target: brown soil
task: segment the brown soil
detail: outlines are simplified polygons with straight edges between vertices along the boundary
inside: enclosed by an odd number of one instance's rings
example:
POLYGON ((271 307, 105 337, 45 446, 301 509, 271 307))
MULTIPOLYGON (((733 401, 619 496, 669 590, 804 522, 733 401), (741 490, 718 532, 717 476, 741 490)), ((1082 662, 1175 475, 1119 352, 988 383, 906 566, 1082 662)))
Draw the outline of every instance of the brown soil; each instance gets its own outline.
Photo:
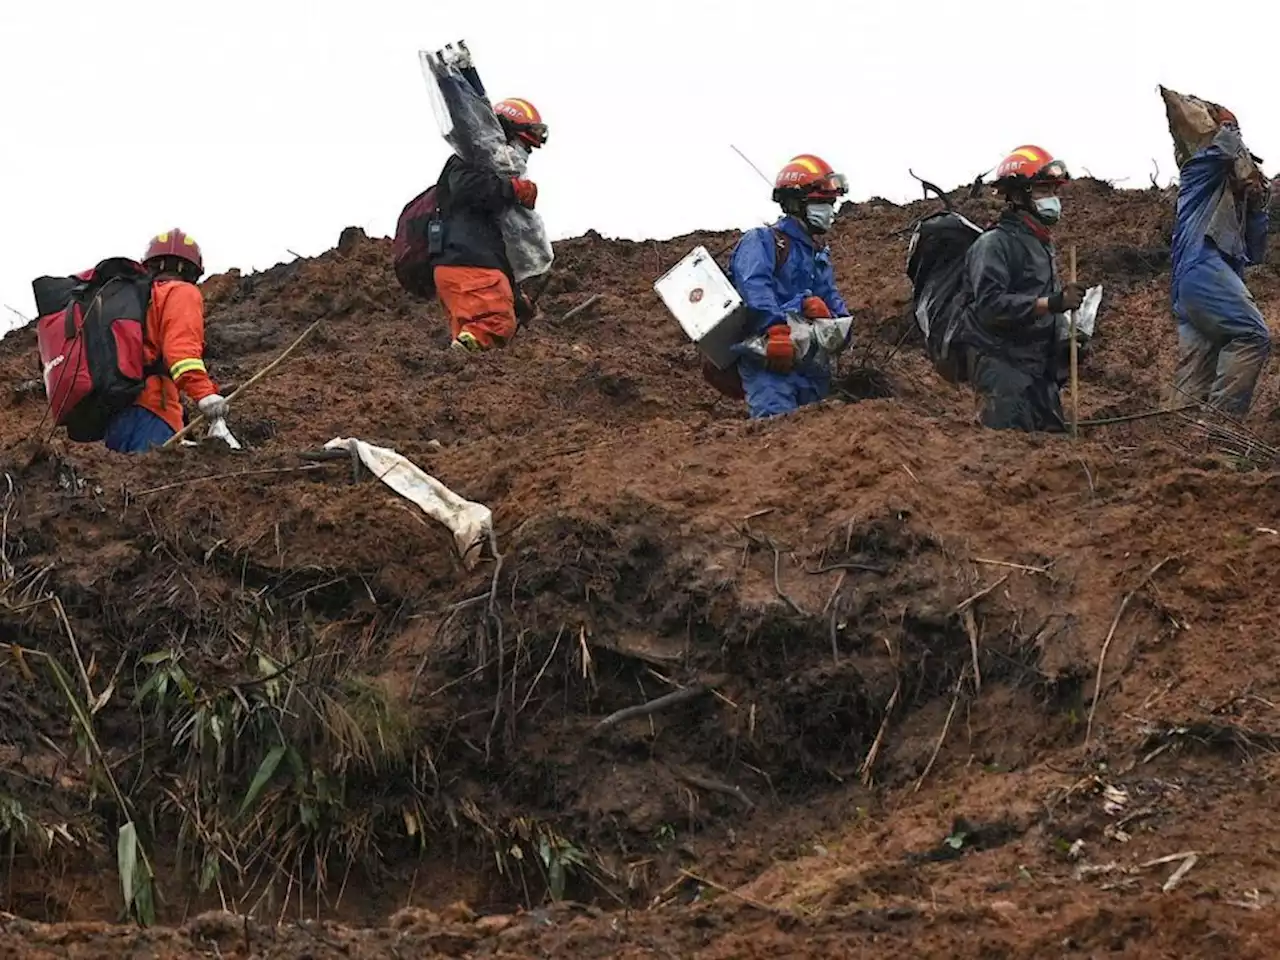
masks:
MULTIPOLYGON (((1159 418, 1090 429, 1080 440, 985 433, 972 423, 970 398, 933 376, 908 330, 903 227, 930 207, 871 202, 840 219, 833 243, 840 283, 860 324, 843 397, 771 423, 751 423, 701 381, 691 349, 650 290, 653 278, 698 241, 722 250, 728 234, 635 244, 589 236, 557 244, 557 275, 539 319, 494 357, 451 354, 439 310, 404 297, 389 271, 389 243, 348 231, 335 251, 251 276, 223 275, 207 281, 209 366, 224 384, 243 382, 319 316, 328 320, 312 342, 237 407, 233 426, 249 451, 201 446, 128 459, 47 436, 30 329, 0 342, 0 372, 14 388, 0 427, 4 503, 0 771, 0 830, 8 840, 0 944, 6 954, 48 957, 701 956, 1126 957, 1277 956, 1280 879, 1269 788, 1280 767, 1280 668, 1274 654, 1280 479, 1258 454, 1223 453, 1181 419, 1159 418), (340 435, 395 447, 456 491, 493 508, 502 560, 464 569, 447 535, 373 480, 297 457, 340 435), (116 834, 124 819, 104 770, 128 800, 159 880, 158 926, 141 931, 123 920, 116 834), (94 705, 92 748, 43 654, 62 665, 71 694, 94 705), (604 717, 685 688, 674 706, 602 728, 604 717), (1150 862, 1193 851, 1199 856, 1168 893, 1161 889, 1184 859, 1150 862), (566 322, 556 319, 594 292, 599 302, 566 322)), ((1170 377, 1176 340, 1167 304, 1171 195, 1082 181, 1068 190, 1061 244, 1078 243, 1081 278, 1108 285, 1099 337, 1082 372, 1082 417, 1108 417, 1157 408, 1170 377)), ((1280 443, 1275 372, 1268 373, 1249 426, 1263 442, 1280 443)), ((1264 314, 1280 311, 1280 270, 1272 263, 1249 277, 1264 314)))

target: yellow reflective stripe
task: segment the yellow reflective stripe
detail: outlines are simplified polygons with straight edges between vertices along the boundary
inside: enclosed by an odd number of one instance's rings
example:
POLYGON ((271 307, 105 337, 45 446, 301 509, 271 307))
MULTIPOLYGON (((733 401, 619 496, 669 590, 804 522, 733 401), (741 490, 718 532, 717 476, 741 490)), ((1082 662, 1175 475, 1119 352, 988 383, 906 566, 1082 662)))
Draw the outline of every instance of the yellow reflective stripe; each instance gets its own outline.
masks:
POLYGON ((184 374, 191 371, 198 370, 202 372, 207 372, 204 362, 201 359, 195 358, 178 361, 170 367, 170 375, 171 379, 177 379, 184 374))

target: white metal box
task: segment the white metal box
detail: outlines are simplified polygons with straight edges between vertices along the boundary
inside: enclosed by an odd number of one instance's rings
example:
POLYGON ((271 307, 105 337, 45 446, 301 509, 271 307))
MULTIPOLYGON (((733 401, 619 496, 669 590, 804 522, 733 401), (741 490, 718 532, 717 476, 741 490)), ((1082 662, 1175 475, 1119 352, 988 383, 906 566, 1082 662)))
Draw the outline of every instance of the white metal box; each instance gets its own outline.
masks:
POLYGON ((698 246, 654 283, 654 289, 687 335, 718 368, 725 369, 737 360, 730 348, 742 339, 744 315, 742 298, 704 246, 698 246))

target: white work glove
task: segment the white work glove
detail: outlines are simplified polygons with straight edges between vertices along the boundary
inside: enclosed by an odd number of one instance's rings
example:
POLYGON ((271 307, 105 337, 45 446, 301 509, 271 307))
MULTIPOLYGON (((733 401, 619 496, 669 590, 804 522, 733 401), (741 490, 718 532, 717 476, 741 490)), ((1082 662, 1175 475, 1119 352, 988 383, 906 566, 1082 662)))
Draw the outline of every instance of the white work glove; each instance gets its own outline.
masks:
POLYGON ((225 419, 229 411, 229 405, 227 400, 219 394, 212 394, 200 400, 197 405, 202 416, 209 420, 225 419))

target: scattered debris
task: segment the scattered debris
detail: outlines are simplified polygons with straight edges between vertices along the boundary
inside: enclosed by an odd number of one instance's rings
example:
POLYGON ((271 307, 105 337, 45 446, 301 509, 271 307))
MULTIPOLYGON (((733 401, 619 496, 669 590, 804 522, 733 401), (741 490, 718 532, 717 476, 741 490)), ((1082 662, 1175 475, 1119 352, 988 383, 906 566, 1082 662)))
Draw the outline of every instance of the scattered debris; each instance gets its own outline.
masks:
POLYGON ((1124 789, 1109 785, 1103 785, 1103 809, 1109 815, 1114 816, 1122 812, 1129 803, 1129 795, 1124 789))
POLYGON ((1176 888, 1198 861, 1198 855, 1192 852, 1183 860, 1181 864, 1168 879, 1162 887, 1162 891, 1166 893, 1170 892, 1176 888))
POLYGON ((1177 861, 1181 861, 1193 857, 1198 857, 1197 851, 1187 851, 1185 852, 1177 853, 1164 856, 1148 861, 1140 865, 1140 869, 1148 869, 1177 861))

